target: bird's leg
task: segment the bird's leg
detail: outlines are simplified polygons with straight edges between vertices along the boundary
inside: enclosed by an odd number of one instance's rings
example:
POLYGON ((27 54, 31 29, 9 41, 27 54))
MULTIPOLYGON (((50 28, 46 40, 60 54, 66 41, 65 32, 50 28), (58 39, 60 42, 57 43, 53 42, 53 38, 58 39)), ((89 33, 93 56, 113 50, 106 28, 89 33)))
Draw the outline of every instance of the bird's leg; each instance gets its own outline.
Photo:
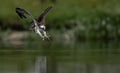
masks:
POLYGON ((41 36, 44 41, 44 36, 40 29, 37 27, 34 28, 34 29, 37 34, 41 36))
POLYGON ((44 37, 40 31, 37 31, 37 32, 42 38, 44 41, 44 37))
POLYGON ((47 37, 48 37, 46 31, 43 31, 44 36, 47 37))
POLYGON ((44 38, 47 40, 49 40, 49 36, 47 35, 46 31, 43 31, 44 38))

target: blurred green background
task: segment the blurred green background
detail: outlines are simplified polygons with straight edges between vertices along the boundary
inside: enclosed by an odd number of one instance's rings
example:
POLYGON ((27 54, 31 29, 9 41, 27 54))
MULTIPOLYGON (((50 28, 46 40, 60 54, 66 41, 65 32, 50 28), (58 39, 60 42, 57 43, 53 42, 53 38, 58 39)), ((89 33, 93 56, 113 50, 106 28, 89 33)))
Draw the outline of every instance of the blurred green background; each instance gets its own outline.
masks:
MULTIPOLYGON (((34 50, 32 49, 38 50, 42 50, 43 52, 42 53, 50 52, 53 51, 53 50, 58 51, 62 51, 70 49, 73 49, 70 51, 81 51, 82 48, 88 48, 92 51, 96 48, 95 50, 100 50, 101 52, 101 48, 112 48, 112 52, 120 50, 118 49, 116 50, 115 48, 120 48, 119 43, 120 31, 119 26, 120 28, 119 22, 120 24, 120 8, 119 10, 120 5, 119 0, 15 0, 9 1, 5 0, 0 2, 0 44, 1 50, 5 50, 5 49, 9 50, 18 48, 24 50, 34 50), (29 11, 35 18, 39 18, 38 17, 44 9, 48 7, 49 6, 53 6, 53 8, 46 16, 46 21, 47 31, 48 35, 50 35, 52 40, 50 41, 42 41, 42 39, 35 33, 31 31, 30 30, 31 25, 31 21, 29 18, 25 19, 20 19, 20 17, 16 14, 15 9, 17 7, 22 7, 29 11)), ((108 52, 108 50, 104 49, 104 50, 108 52)))
MULTIPOLYGON (((102 47, 99 44, 103 44, 103 48, 107 43, 107 47, 109 47, 109 43, 113 45, 112 47, 119 48, 119 43, 120 31, 119 26, 120 28, 119 22, 120 24, 120 8, 119 10, 120 5, 119 0, 29 0, 15 0, 9 1, 5 0, 0 2, 0 40, 1 40, 0 44, 1 50, 4 49, 11 49, 15 48, 28 49, 37 49, 50 48, 55 50, 57 49, 61 50, 63 49, 70 48, 75 49, 75 48, 79 49, 82 42, 86 45, 86 43, 92 44, 98 42, 98 48, 97 49, 102 47), (16 13, 15 10, 16 7, 22 7, 26 9, 36 18, 40 15, 43 10, 49 6, 53 6, 53 8, 46 16, 46 23, 48 35, 50 35, 52 40, 50 41, 42 41, 42 39, 35 33, 31 31, 30 30, 31 25, 31 21, 29 18, 25 19, 20 19, 16 13)), ((93 49, 94 45, 89 45, 91 46, 85 46, 93 49)))
POLYGON ((38 59, 36 59, 40 56, 45 56, 47 59, 47 63, 48 73, 119 73, 120 67, 119 62, 120 64, 120 41, 119 43, 120 37, 120 4, 120 0, 1 0, 0 3, 0 66, 0 73, 34 73, 34 65, 38 59), (39 18, 38 17, 44 9, 48 7, 49 6, 53 6, 53 8, 46 16, 46 22, 47 32, 51 37, 51 41, 42 41, 41 37, 35 33, 31 31, 30 30, 31 25, 31 21, 29 18, 25 19, 20 19, 20 17, 16 14, 15 9, 16 7, 20 7, 24 8, 30 12, 35 18, 39 18))
POLYGON ((46 14, 46 21, 47 27, 50 32, 50 29, 52 33, 59 32, 60 32, 61 36, 64 32, 65 33, 69 36, 67 32, 69 32, 74 35, 73 39, 74 38, 78 41, 82 40, 81 39, 87 40, 106 39, 104 40, 113 39, 115 40, 119 39, 120 33, 119 25, 120 19, 119 0, 73 0, 33 0, 30 1, 26 0, 15 0, 9 1, 3 0, 5 1, 1 1, 0 6, 0 30, 3 31, 9 30, 14 31, 12 30, 19 31, 29 31, 30 25, 30 21, 29 19, 23 20, 20 19, 15 12, 15 8, 18 7, 22 7, 26 9, 31 12, 34 17, 37 18, 43 10, 47 7, 51 5, 53 6, 53 8, 47 16, 46 14))

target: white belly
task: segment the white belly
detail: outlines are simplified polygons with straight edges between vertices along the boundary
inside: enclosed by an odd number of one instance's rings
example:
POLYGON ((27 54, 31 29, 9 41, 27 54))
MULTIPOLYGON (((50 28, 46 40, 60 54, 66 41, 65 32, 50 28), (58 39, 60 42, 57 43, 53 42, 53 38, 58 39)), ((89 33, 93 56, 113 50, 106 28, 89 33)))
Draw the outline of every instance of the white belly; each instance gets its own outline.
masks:
POLYGON ((44 36, 41 29, 35 27, 35 32, 43 38, 44 38, 44 36))
POLYGON ((48 37, 45 30, 40 29, 38 25, 36 24, 35 23, 35 28, 34 28, 36 33, 41 36, 44 41, 45 38, 49 38, 48 37))

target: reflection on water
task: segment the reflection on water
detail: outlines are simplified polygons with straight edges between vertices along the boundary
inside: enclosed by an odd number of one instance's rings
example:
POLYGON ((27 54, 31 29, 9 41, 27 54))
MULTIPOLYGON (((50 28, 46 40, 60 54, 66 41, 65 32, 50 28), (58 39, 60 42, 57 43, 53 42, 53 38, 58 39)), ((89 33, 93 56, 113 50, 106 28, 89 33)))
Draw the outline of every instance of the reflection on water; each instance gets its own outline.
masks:
MULTIPOLYGON (((84 63, 73 61, 63 62, 57 61, 53 58, 52 60, 52 57, 50 62, 50 59, 47 66, 48 70, 47 68, 48 71, 47 72, 50 73, 119 73, 120 71, 120 64, 103 64, 91 63, 93 64, 89 63, 84 63)), ((25 56, 27 57, 21 56, 22 57, 18 56, 20 57, 8 56, 10 57, 3 56, 5 57, 1 57, 0 60, 0 73, 41 73, 40 71, 37 70, 41 68, 37 65, 39 65, 39 63, 35 63, 36 61, 34 60, 37 60, 37 56, 35 59, 35 57, 31 57, 27 56, 29 57, 25 56)), ((44 73, 46 72, 43 72, 42 73, 44 73)))
POLYGON ((15 50, 17 49, 11 50, 4 50, 4 49, 0 51, 0 73, 119 73, 120 71, 120 51, 119 53, 120 47, 119 42, 80 42, 82 43, 77 43, 75 47, 77 48, 72 48, 58 49, 54 48, 42 49, 37 50, 39 49, 31 50, 33 49, 15 50))
POLYGON ((31 57, 27 58, 29 57, 21 57, 17 56, 19 57, 9 56, 1 56, 0 59, 0 73, 34 73, 34 66, 33 68, 34 64, 34 58, 29 58, 31 57))

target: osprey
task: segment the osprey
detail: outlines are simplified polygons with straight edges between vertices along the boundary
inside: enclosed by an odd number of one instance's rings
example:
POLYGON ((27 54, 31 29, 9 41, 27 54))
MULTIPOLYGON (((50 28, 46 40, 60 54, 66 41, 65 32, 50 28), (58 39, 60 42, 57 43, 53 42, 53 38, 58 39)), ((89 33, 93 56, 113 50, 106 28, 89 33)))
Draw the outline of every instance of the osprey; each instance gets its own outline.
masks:
POLYGON ((16 12, 19 16, 19 17, 23 19, 24 18, 26 18, 25 14, 27 14, 32 20, 33 21, 32 30, 42 37, 43 40, 49 40, 49 37, 47 36, 45 22, 45 18, 44 20, 45 15, 49 12, 50 9, 52 9, 52 6, 50 6, 46 8, 41 14, 36 21, 36 19, 34 19, 34 18, 30 13, 29 11, 28 13, 28 11, 24 9, 19 7, 17 9, 16 7, 16 12))

